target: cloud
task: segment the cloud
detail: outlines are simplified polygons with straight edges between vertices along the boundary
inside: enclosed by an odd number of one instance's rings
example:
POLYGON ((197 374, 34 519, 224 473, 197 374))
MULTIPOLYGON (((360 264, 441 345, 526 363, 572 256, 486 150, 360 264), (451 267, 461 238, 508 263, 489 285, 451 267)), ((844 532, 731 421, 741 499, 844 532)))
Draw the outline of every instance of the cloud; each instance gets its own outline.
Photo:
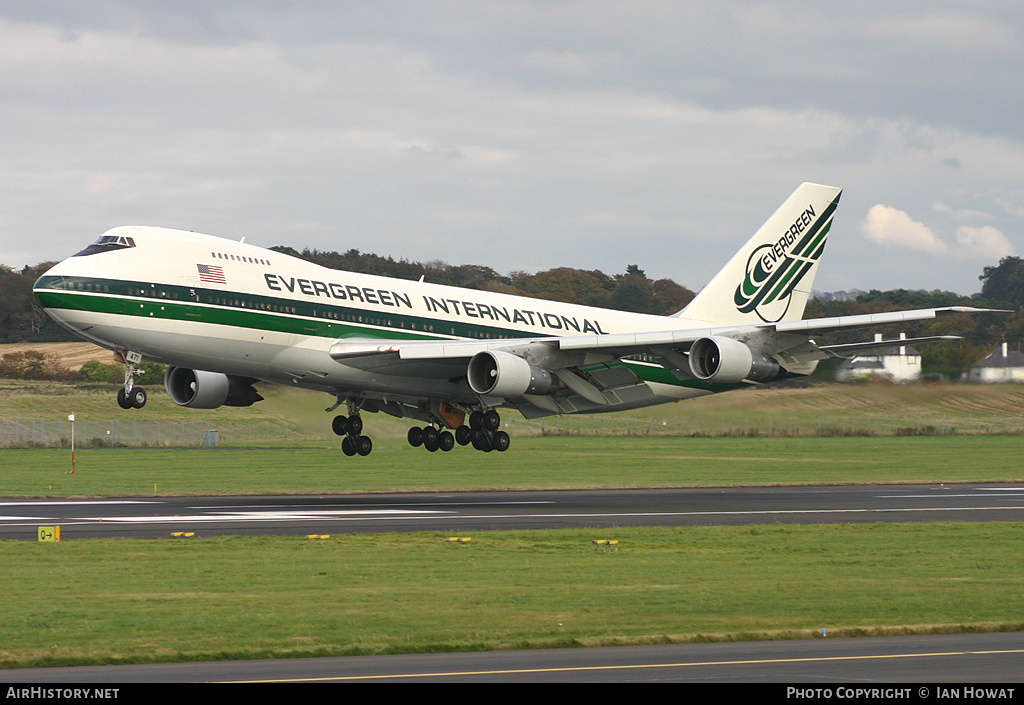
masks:
POLYGON ((958 229, 956 235, 957 243, 965 254, 970 257, 997 260, 1015 253, 1015 247, 1004 234, 992 226, 974 227, 965 226, 958 229))
POLYGON ((977 209, 962 208, 956 209, 941 201, 933 201, 932 208, 935 212, 950 216, 962 222, 970 220, 991 220, 992 216, 985 211, 977 209))
POLYGON ((929 253, 935 255, 942 255, 946 253, 947 247, 930 228, 912 219, 906 212, 878 203, 870 209, 866 218, 862 225, 862 230, 869 239, 886 246, 900 247, 929 253))
POLYGON ((203 231, 265 245, 372 250, 382 255, 536 271, 560 265, 620 272, 629 247, 646 253, 645 271, 698 289, 802 180, 835 184, 845 191, 819 286, 830 289, 901 287, 974 291, 980 270, 963 262, 1011 247, 1024 245, 1024 94, 1016 81, 1024 54, 1024 11, 1007 2, 957 12, 897 3, 818 10, 814 4, 777 0, 754 3, 583 2, 255 3, 233 0, 160 4, 136 0, 89 2, 0 3, 0 131, 9 136, 0 167, 0 263, 17 266, 65 256, 113 225, 133 222, 203 231), (929 258, 928 267, 907 267, 896 252, 929 258), (871 212, 862 239, 856 225, 874 204, 892 204, 871 212))
MULTIPOLYGON (((912 219, 906 212, 878 203, 871 208, 862 224, 862 230, 867 238, 885 246, 909 249, 928 253, 936 257, 960 259, 977 259, 996 260, 1014 253, 1015 248, 1005 234, 991 226, 961 226, 955 232, 955 245, 949 246, 929 227, 912 219)), ((936 208, 940 213, 948 209, 936 208)))

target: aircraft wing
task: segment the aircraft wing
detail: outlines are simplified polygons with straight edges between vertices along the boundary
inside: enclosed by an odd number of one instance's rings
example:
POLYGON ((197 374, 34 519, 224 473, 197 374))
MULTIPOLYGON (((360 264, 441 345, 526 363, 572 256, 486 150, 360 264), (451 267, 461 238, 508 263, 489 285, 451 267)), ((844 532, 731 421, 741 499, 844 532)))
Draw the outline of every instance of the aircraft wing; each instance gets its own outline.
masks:
MULTIPOLYGON (((767 333, 801 333, 810 336, 850 328, 861 328, 884 324, 925 320, 948 314, 993 312, 997 310, 968 307, 944 307, 938 308, 866 314, 839 317, 812 319, 754 325, 707 328, 610 335, 565 337, 557 339, 561 350, 604 350, 621 352, 632 349, 633 353, 643 352, 645 348, 681 345, 693 342, 702 337, 718 335, 744 337, 756 332, 767 333)), ((891 347, 891 340, 885 347, 891 347)))
MULTIPOLYGON (((992 312, 997 310, 957 306, 750 325, 726 326, 617 334, 478 340, 414 340, 340 339, 331 346, 330 357, 351 366, 385 373, 406 374, 417 368, 425 370, 432 365, 445 377, 475 355, 485 351, 501 351, 529 358, 543 356, 550 358, 556 353, 582 353, 583 357, 573 356, 562 358, 572 366, 640 354, 671 355, 671 350, 684 350, 699 339, 715 336, 761 342, 767 352, 776 353, 807 345, 811 336, 846 329, 931 319, 952 314, 992 312)), ((955 336, 930 336, 906 340, 872 341, 853 344, 813 347, 835 356, 901 344, 917 344, 955 339, 955 336)), ((815 358, 822 359, 827 355, 818 354, 815 358)))
POLYGON ((820 360, 904 344, 918 344, 956 338, 952 336, 930 336, 910 339, 818 346, 812 336, 839 330, 930 319, 944 315, 991 311, 968 307, 947 307, 784 322, 687 328, 619 334, 514 338, 485 340, 339 339, 330 347, 329 356, 344 365, 374 373, 463 382, 492 404, 511 403, 528 417, 591 409, 654 398, 655 392, 641 379, 642 369, 620 364, 623 358, 664 369, 685 385, 685 379, 708 385, 769 381, 783 374, 809 374, 820 360), (551 396, 551 391, 560 387, 567 392, 551 396))

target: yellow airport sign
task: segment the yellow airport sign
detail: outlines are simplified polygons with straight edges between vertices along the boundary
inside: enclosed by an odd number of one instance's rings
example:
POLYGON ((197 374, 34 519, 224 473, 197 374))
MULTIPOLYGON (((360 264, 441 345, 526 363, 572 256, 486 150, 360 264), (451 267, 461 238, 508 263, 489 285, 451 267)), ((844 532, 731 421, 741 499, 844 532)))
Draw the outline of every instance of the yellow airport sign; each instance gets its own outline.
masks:
POLYGON ((60 525, 56 526, 38 526, 38 542, 60 542, 60 525))

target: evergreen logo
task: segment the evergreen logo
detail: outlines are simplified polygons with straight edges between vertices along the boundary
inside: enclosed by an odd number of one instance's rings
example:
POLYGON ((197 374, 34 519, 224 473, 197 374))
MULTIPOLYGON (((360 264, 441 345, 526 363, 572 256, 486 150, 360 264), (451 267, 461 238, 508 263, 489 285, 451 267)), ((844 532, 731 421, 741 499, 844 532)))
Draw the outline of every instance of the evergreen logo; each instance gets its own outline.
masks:
POLYGON ((734 300, 737 310, 743 313, 755 313, 762 321, 771 323, 781 321, 788 310, 794 289, 817 262, 822 253, 837 203, 833 202, 819 217, 813 205, 809 205, 775 243, 762 245, 752 252, 746 266, 746 275, 736 290, 734 300))

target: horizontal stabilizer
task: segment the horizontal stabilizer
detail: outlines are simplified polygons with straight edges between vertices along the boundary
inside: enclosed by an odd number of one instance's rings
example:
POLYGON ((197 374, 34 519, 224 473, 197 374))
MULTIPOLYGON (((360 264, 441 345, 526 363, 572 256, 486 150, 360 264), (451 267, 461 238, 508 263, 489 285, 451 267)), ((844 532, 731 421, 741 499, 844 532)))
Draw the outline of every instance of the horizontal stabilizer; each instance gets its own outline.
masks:
POLYGON ((962 336, 926 336, 922 337, 894 339, 847 344, 828 345, 820 346, 820 349, 832 357, 850 357, 856 355, 862 355, 892 349, 899 346, 927 344, 948 341, 962 340, 962 336))

